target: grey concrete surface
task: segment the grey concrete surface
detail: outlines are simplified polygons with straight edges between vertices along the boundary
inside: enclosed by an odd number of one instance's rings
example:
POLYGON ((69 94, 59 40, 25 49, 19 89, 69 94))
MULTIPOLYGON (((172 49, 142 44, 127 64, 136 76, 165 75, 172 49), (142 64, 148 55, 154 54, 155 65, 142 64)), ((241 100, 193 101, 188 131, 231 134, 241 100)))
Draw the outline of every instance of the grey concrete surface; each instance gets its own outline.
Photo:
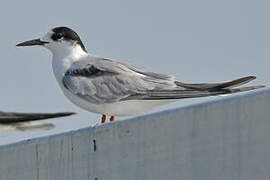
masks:
POLYGON ((0 146, 0 180, 128 180, 227 180, 269 180, 270 176, 270 89, 227 98, 220 100, 162 112, 92 128, 87 128, 56 135, 33 139, 12 144, 0 146))

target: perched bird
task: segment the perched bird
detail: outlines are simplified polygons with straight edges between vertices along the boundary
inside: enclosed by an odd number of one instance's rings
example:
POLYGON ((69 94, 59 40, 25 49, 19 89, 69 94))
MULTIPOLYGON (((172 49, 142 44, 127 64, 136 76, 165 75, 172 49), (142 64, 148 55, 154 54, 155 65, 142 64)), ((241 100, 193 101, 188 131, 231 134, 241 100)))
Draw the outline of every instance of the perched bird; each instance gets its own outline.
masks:
POLYGON ((43 129, 41 130, 46 130, 50 129, 54 127, 54 125, 50 123, 37 124, 33 123, 33 121, 44 120, 52 118, 56 118, 60 117, 69 116, 74 114, 76 114, 71 112, 57 113, 24 113, 10 112, 6 112, 0 111, 0 130, 17 130, 21 131, 43 129))
POLYGON ((67 27, 56 27, 51 30, 41 38, 23 42, 16 46, 29 46, 40 45, 50 50, 53 56, 52 59, 53 72, 60 86, 67 98, 80 107, 91 112, 102 114, 101 122, 104 123, 106 119, 106 115, 110 116, 110 121, 114 121, 114 116, 127 116, 136 115, 151 111, 154 107, 170 103, 179 99, 212 96, 247 91, 263 87, 264 86, 255 86, 236 88, 235 87, 246 83, 255 79, 254 75, 227 82, 209 84, 205 83, 201 84, 188 84, 175 80, 172 76, 143 71, 130 64, 109 59, 98 57, 88 53, 80 38, 76 32, 67 27))

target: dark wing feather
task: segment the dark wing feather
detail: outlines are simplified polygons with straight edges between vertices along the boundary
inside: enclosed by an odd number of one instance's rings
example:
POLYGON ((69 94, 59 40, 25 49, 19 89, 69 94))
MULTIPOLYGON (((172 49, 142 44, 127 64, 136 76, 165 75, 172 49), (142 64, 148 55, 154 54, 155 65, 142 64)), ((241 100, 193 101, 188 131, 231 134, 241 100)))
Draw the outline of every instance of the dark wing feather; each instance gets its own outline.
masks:
POLYGON ((183 87, 187 89, 199 90, 203 91, 204 90, 214 90, 227 88, 231 88, 233 87, 242 85, 247 83, 257 78, 254 76, 249 76, 247 77, 241 78, 231 81, 220 83, 211 83, 193 84, 188 84, 177 81, 175 82, 177 86, 183 87))
POLYGON ((172 99, 178 99, 193 98, 200 97, 215 96, 222 95, 231 94, 235 93, 248 91, 256 89, 262 88, 265 86, 252 86, 248 87, 239 88, 229 89, 222 89, 207 91, 187 90, 174 90, 148 91, 147 94, 143 95, 139 94, 130 96, 122 100, 139 100, 137 99, 146 100, 153 100, 172 99))

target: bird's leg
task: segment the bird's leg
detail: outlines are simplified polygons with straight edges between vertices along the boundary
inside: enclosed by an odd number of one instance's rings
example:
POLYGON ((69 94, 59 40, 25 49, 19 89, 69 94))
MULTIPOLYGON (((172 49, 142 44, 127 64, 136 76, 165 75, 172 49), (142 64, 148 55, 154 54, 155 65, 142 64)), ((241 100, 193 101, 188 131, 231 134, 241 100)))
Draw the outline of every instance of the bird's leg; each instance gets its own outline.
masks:
POLYGON ((115 117, 113 116, 112 117, 111 115, 110 120, 112 123, 115 119, 115 117))
POLYGON ((106 119, 106 115, 103 114, 101 119, 101 123, 105 123, 106 119))

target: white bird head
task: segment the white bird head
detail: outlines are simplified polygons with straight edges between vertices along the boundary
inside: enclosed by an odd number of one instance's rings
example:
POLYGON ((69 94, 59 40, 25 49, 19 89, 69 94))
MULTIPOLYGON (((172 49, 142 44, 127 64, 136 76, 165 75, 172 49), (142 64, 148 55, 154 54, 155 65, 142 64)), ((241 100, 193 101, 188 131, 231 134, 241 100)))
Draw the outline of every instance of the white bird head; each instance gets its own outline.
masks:
POLYGON ((73 55, 78 54, 78 55, 87 53, 86 49, 77 33, 71 29, 67 27, 58 27, 54 28, 48 32, 41 38, 23 42, 16 45, 17 46, 35 46, 37 45, 42 46, 50 50, 53 54, 53 55, 62 56, 67 56, 73 54, 73 55))

